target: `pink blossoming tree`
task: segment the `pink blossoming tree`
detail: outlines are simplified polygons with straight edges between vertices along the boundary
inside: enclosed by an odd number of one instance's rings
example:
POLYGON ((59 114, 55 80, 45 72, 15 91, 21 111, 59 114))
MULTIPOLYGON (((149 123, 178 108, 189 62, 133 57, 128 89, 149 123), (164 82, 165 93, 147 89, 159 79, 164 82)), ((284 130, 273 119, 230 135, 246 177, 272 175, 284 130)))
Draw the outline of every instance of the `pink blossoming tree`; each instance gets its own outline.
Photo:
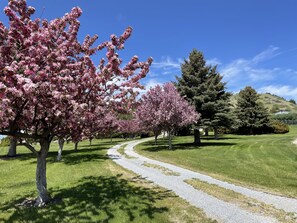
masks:
POLYGON ((7 27, 0 21, 0 134, 13 136, 24 139, 33 139, 41 145, 39 150, 28 143, 23 143, 37 156, 36 182, 38 193, 36 205, 40 206, 50 201, 50 196, 47 189, 46 172, 46 157, 52 140, 54 136, 62 137, 69 134, 82 126, 82 122, 92 120, 91 114, 99 107, 105 108, 107 106, 119 111, 123 109, 123 105, 128 106, 134 103, 138 88, 142 87, 139 82, 141 78, 145 77, 149 69, 152 59, 145 62, 139 62, 136 55, 124 67, 117 52, 124 47, 124 43, 130 36, 132 31, 130 27, 119 37, 111 34, 111 40, 95 46, 96 37, 86 36, 82 44, 77 39, 80 24, 78 19, 82 13, 81 9, 76 7, 62 17, 50 21, 30 18, 36 10, 32 7, 28 6, 25 0, 10 0, 8 6, 3 10, 10 20, 7 27), (101 59, 98 68, 90 57, 96 53, 106 49, 106 59, 101 59))
POLYGON ((139 121, 137 119, 133 118, 134 119, 123 120, 119 120, 118 122, 119 128, 118 126, 118 131, 123 134, 126 139, 129 137, 132 138, 134 138, 136 134, 140 132, 140 130, 139 121))
POLYGON ((137 110, 137 116, 141 126, 145 129, 153 131, 155 136, 156 141, 158 134, 163 130, 168 132, 169 144, 169 149, 172 149, 172 135, 173 131, 179 128, 193 123, 198 120, 200 115, 196 112, 194 107, 190 105, 184 98, 182 98, 172 83, 167 83, 162 86, 158 85, 155 87, 149 90, 146 94, 142 96, 142 101, 140 105, 137 110))

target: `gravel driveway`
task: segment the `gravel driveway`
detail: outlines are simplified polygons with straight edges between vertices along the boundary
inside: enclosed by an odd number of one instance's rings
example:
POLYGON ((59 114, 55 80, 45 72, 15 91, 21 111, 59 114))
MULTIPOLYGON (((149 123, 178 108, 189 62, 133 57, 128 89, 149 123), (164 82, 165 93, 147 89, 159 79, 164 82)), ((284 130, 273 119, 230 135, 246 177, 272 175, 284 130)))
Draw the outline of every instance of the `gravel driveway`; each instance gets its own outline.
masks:
POLYGON ((279 209, 283 209, 287 212, 295 212, 297 215, 297 199, 287 198, 249 189, 212 178, 212 177, 159 161, 149 159, 134 152, 133 147, 138 144, 145 141, 151 140, 151 138, 124 143, 126 145, 125 150, 126 156, 121 155, 117 150, 123 144, 115 146, 109 149, 108 152, 109 157, 113 159, 113 161, 125 168, 130 170, 162 187, 169 189, 193 205, 204 210, 207 216, 215 219, 221 222, 240 223, 248 223, 252 222, 267 223, 277 222, 276 219, 247 211, 234 204, 223 201, 196 189, 190 185, 184 182, 184 180, 189 179, 196 178, 200 180, 226 188, 271 205, 279 209), (161 169, 153 168, 154 165, 165 168, 175 173, 170 175, 164 173, 161 169))

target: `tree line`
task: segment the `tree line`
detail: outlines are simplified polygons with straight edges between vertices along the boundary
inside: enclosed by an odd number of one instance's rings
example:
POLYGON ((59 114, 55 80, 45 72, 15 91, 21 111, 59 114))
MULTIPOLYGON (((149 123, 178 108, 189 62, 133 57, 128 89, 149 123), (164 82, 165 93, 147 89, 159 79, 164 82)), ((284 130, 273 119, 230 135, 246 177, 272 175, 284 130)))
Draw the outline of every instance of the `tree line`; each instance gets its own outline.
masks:
POLYGON ((216 66, 207 65, 202 53, 194 49, 189 56, 181 65, 181 76, 173 83, 169 83, 150 89, 138 100, 139 90, 143 88, 139 81, 149 72, 149 68, 152 63, 152 58, 148 58, 146 62, 140 62, 137 56, 133 56, 127 64, 123 65, 119 54, 132 33, 132 28, 128 27, 121 36, 112 35, 109 40, 96 45, 97 35, 92 37, 87 35, 82 43, 78 41, 79 19, 83 11, 77 6, 63 16, 49 21, 45 19, 32 18, 36 10, 27 4, 26 0, 10 0, 4 11, 10 22, 7 28, 0 20, 0 134, 11 136, 9 155, 15 155, 15 149, 17 144, 26 146, 35 156, 37 160, 36 175, 36 184, 38 195, 35 206, 43 206, 52 200, 47 188, 46 167, 46 159, 53 139, 58 139, 59 148, 58 159, 61 159, 64 141, 74 141, 76 150, 78 142, 84 139, 89 139, 91 144, 92 139, 102 135, 109 136, 115 133, 128 134, 135 134, 141 132, 152 132, 155 138, 164 130, 168 133, 168 144, 171 149, 171 136, 182 127, 193 129, 194 143, 198 145, 201 143, 201 128, 207 134, 210 129, 214 130, 216 140, 222 128, 238 133, 253 134, 273 132, 276 125, 271 123, 268 113, 264 106, 257 101, 258 97, 256 92, 252 87, 247 87, 240 92, 236 108, 231 107, 230 100, 231 93, 226 90, 226 83, 222 81, 223 77, 217 70, 216 66), (103 51, 106 56, 97 63, 93 62, 92 56, 103 51), (41 146, 36 148, 36 142, 41 146))

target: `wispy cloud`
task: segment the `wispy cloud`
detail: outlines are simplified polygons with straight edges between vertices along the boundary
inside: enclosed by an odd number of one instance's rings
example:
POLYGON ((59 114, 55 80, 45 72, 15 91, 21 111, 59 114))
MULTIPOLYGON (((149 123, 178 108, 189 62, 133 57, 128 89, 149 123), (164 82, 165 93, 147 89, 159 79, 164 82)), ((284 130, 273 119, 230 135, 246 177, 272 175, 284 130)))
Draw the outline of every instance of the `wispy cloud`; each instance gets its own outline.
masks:
MULTIPOLYGON (((289 81, 293 79, 296 75, 297 71, 293 69, 287 68, 274 67, 270 67, 264 66, 273 59, 285 53, 280 50, 280 48, 273 46, 269 46, 267 49, 261 52, 250 59, 242 58, 237 59, 228 64, 219 66, 219 69, 223 76, 224 76, 224 80, 228 83, 228 88, 233 91, 237 91, 243 88, 248 85, 253 86, 258 89, 263 86, 267 86, 282 80, 282 82, 289 81)), ((283 94, 279 96, 284 96, 283 94)))
POLYGON ((141 96, 143 94, 144 94, 150 89, 158 85, 162 85, 164 83, 155 78, 151 78, 146 80, 148 81, 144 83, 143 84, 143 85, 145 89, 144 89, 139 92, 141 96))
POLYGON ((284 97, 289 98, 296 100, 297 100, 297 87, 294 87, 286 85, 280 86, 282 85, 268 85, 270 86, 265 86, 258 89, 259 93, 269 93, 284 97))
POLYGON ((253 81, 266 80, 270 80, 274 78, 274 75, 273 75, 276 70, 273 68, 274 69, 269 69, 259 68, 258 65, 265 61, 267 61, 281 54, 278 47, 270 46, 269 47, 269 48, 258 54, 257 55, 250 59, 242 59, 244 58, 237 59, 226 65, 221 68, 221 72, 224 76, 225 79, 230 80, 228 79, 240 78, 244 77, 248 79, 253 82, 253 81))
POLYGON ((163 57, 162 56, 161 61, 159 61, 153 62, 152 67, 153 68, 166 70, 179 69, 180 69, 180 65, 181 61, 179 58, 177 61, 172 60, 171 58, 167 56, 168 57, 163 57))
POLYGON ((220 65, 223 63, 217 58, 211 58, 213 59, 206 60, 206 64, 209 65, 213 66, 220 65))
POLYGON ((279 47, 277 47, 270 45, 272 46, 270 46, 264 51, 256 55, 251 61, 253 64, 257 64, 261 62, 269 60, 281 54, 283 54, 279 51, 279 47))
MULTIPOLYGON (((276 63, 281 56, 289 52, 297 50, 297 48, 290 49, 286 51, 282 51, 279 47, 273 46, 269 46, 268 48, 249 58, 239 58, 234 60, 229 63, 224 63, 218 58, 207 59, 206 63, 213 66, 218 64, 218 70, 223 76, 223 80, 227 82, 227 87, 230 92, 238 92, 246 86, 250 85, 260 92, 267 92, 281 96, 288 99, 293 98, 297 100, 297 87, 293 87, 293 83, 297 83, 297 70, 289 67, 284 67, 276 63)), ((169 81, 175 81, 175 75, 179 76, 181 73, 180 66, 185 60, 169 57, 167 56, 160 59, 162 60, 157 60, 152 64, 148 78, 144 84, 147 89, 158 84, 162 84, 169 81)))

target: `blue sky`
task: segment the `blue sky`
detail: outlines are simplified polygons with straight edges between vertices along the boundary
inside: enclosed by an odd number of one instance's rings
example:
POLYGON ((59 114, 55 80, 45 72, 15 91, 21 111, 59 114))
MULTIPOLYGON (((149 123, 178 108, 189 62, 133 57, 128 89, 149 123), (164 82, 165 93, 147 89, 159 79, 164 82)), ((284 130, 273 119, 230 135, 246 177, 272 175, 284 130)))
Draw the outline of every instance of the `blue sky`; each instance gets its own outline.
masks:
MULTIPOLYGON (((106 41, 111 34, 120 35, 127 26, 132 26, 134 30, 132 36, 125 45, 125 50, 120 53, 126 61, 136 53, 142 61, 149 57, 153 57, 154 61, 149 74, 142 82, 148 87, 174 80, 176 75, 180 75, 180 63, 187 58, 192 49, 195 48, 203 52, 208 63, 218 65, 218 69, 224 77, 229 91, 236 92, 248 85, 253 86, 259 92, 269 92, 290 99, 297 99, 297 2, 293 0, 280 1, 276 0, 180 0, 153 0, 147 1, 135 0, 115 1, 67 0, 28 0, 28 3, 36 8, 36 16, 49 19, 61 16, 75 6, 80 6, 84 12, 80 20, 81 24, 80 37, 82 38, 87 34, 99 34, 99 41, 106 41)), ((0 7, 4 8, 8 1, 0 0, 0 7)), ((7 21, 2 11, 0 17, 0 21, 7 21)))

